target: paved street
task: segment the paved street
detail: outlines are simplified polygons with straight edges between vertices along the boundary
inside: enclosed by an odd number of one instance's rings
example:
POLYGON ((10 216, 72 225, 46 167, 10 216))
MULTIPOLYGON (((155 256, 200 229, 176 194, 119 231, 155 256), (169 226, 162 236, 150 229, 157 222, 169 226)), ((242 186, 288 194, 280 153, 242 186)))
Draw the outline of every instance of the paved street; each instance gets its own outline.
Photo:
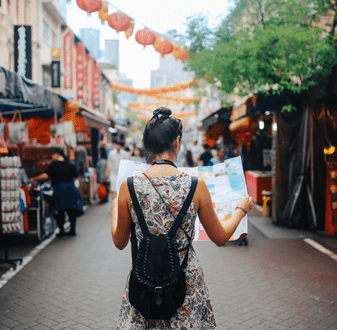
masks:
MULTIPOLYGON (((268 228, 258 228, 256 224, 263 222, 258 214, 253 213, 249 230, 249 246, 240 246, 235 242, 230 242, 221 248, 210 242, 194 242, 194 246, 205 273, 219 330, 234 329, 240 330, 253 329, 261 330, 268 329, 337 329, 337 262, 328 255, 319 251, 304 241, 302 235, 280 229, 281 235, 277 235, 279 228, 270 226, 275 235, 268 235, 268 228)), ((53 329, 70 329, 77 330, 100 329, 116 329, 121 299, 131 261, 130 246, 123 251, 117 250, 112 243, 110 231, 110 204, 90 206, 82 217, 78 221, 78 233, 76 237, 57 238, 48 245, 0 289, 0 329, 32 329, 36 330, 53 329)), ((337 240, 331 239, 334 245, 337 240)))

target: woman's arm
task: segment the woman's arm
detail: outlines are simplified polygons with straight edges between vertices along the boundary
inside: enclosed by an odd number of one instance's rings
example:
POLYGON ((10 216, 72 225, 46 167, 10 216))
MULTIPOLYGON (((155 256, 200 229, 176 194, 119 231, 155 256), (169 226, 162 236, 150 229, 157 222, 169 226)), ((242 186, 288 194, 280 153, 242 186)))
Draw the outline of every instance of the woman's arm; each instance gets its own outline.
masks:
MULTIPOLYGON (((233 215, 229 220, 220 220, 217 216, 214 210, 212 203, 211 196, 207 187, 203 180, 199 180, 198 183, 194 198, 195 205, 198 212, 199 218, 209 237, 213 242, 219 246, 221 246, 227 242, 233 234, 245 214, 243 210, 237 209, 233 215)), ((247 212, 251 210, 253 203, 251 197, 247 196, 237 203, 238 206, 243 208, 247 212)))
POLYGON ((129 241, 131 229, 130 203, 130 196, 129 192, 126 179, 122 184, 119 193, 119 197, 114 200, 111 207, 112 211, 112 220, 111 227, 112 237, 115 245, 118 249, 123 250, 127 245, 129 241))
POLYGON ((31 181, 45 180, 49 178, 49 177, 47 173, 43 173, 35 177, 30 178, 31 181))

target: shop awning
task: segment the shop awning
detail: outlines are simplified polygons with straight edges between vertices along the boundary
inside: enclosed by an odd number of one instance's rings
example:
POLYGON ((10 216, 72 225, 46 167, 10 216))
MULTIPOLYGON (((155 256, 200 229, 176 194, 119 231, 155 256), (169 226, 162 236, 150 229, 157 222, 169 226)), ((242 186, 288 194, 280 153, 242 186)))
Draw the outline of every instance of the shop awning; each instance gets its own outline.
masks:
POLYGON ((2 115, 7 116, 13 115, 16 109, 20 110, 23 118, 28 118, 41 116, 42 117, 49 118, 55 116, 55 112, 59 116, 61 116, 64 110, 64 98, 53 91, 43 86, 37 84, 29 79, 3 67, 0 67, 0 111, 2 115))
MULTIPOLYGON (((73 100, 68 100, 65 104, 65 112, 64 116, 66 121, 75 121, 75 116, 78 115, 84 118, 84 125, 99 129, 104 128, 109 128, 111 125, 111 121, 103 114, 95 110, 90 109, 85 105, 73 100)), ((76 129, 76 124, 75 127, 76 129)))
POLYGON ((231 108, 220 108, 220 109, 210 115, 202 120, 201 125, 198 129, 200 130, 204 130, 215 124, 220 120, 230 120, 230 117, 232 110, 231 108))
POLYGON ((85 119, 86 124, 95 128, 103 128, 102 125, 108 127, 112 126, 111 125, 111 121, 106 118, 106 117, 102 115, 98 112, 93 110, 83 108, 78 111, 78 115, 79 114, 86 118, 85 119))

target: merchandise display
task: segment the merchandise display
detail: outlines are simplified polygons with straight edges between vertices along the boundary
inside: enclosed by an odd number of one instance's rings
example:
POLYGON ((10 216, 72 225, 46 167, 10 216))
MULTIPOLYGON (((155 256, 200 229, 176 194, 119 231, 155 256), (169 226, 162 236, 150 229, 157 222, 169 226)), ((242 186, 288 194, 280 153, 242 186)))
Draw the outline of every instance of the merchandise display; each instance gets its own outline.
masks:
POLYGON ((21 176, 20 172, 21 162, 20 157, 16 156, 12 157, 1 157, 1 174, 1 225, 3 234, 16 233, 23 233, 23 222, 21 209, 22 209, 20 198, 21 194, 20 190, 21 182, 21 176))

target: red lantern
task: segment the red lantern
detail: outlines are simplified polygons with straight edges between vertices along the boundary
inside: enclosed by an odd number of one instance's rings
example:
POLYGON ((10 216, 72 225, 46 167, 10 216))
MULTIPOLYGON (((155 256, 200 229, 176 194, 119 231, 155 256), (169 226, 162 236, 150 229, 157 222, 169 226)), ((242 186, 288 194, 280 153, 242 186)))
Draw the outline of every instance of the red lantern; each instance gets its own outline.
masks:
POLYGON ((146 28, 141 30, 140 30, 136 32, 135 38, 138 43, 143 45, 145 49, 145 46, 154 44, 156 40, 156 35, 151 31, 146 28))
POLYGON ((179 58, 181 61, 185 61, 185 60, 189 59, 189 57, 188 50, 184 48, 181 50, 181 53, 179 57, 179 58))
POLYGON ((96 12, 100 10, 102 7, 102 0, 77 0, 77 4, 79 8, 85 11, 90 15, 92 12, 96 12))
POLYGON ((131 19, 125 14, 121 12, 117 12, 110 15, 109 14, 108 20, 108 24, 109 26, 117 31, 125 31, 130 27, 131 23, 131 19))
POLYGON ((162 54, 163 56, 172 52, 173 50, 173 46, 171 42, 166 39, 162 41, 158 50, 158 52, 162 54))

